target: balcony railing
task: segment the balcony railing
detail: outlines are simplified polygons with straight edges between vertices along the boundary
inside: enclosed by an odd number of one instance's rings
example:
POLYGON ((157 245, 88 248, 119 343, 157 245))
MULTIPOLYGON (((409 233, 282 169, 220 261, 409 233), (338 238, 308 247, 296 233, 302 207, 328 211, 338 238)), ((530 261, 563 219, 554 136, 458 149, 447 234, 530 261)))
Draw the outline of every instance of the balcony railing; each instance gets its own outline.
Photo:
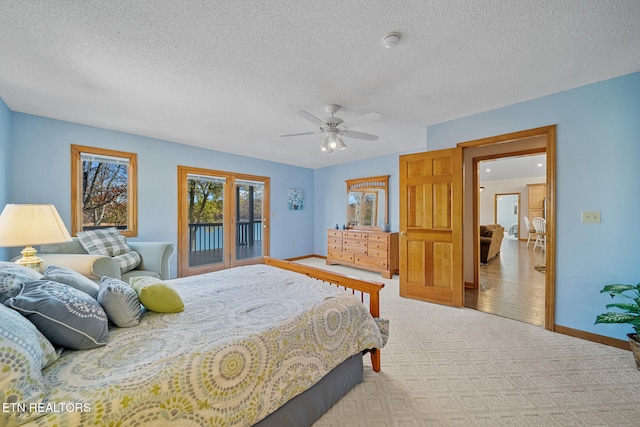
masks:
MULTIPOLYGON (((189 251, 192 252, 216 250, 223 248, 223 223, 219 222, 215 223, 189 223, 189 251)), ((254 245, 255 242, 262 240, 262 220, 252 221, 238 221, 236 224, 236 246, 254 245)))

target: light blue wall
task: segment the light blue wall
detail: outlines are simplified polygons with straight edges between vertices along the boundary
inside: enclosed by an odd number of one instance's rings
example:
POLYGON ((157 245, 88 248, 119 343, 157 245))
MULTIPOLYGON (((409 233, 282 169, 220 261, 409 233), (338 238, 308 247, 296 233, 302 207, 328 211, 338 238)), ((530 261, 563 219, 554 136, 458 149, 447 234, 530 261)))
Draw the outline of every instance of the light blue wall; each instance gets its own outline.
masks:
MULTIPOLYGON (((145 241, 164 241, 177 242, 177 166, 181 165, 257 175, 271 177, 271 255, 280 258, 300 256, 313 253, 314 197, 313 170, 193 147, 175 143, 20 113, 13 113, 11 139, 13 150, 10 163, 11 175, 8 198, 13 203, 53 203, 69 228, 71 215, 70 176, 70 144, 84 145, 138 153, 138 237, 134 240, 145 241), (300 211, 288 211, 287 206, 287 190, 290 186, 305 190, 305 209, 300 211)), ((173 256, 172 276, 177 275, 177 257, 173 256)))
MULTIPOLYGON (((8 196, 9 182, 10 145, 11 112, 2 99, 0 97, 0 212, 8 202, 8 196)), ((8 248, 0 248, 0 260, 7 259, 9 252, 8 248)))
MULTIPOLYGON (((630 328, 622 325, 593 325, 595 316, 603 311, 610 298, 598 293, 604 284, 617 282, 637 284, 640 280, 640 222, 637 218, 640 208, 640 99, 640 72, 428 127, 426 149, 433 150, 452 147, 461 142, 553 124, 557 124, 557 145, 556 324, 625 340, 630 328), (581 224, 580 217, 581 210, 601 210, 601 224, 581 224)), ((55 203, 67 224, 70 217, 70 143, 137 152, 139 156, 139 240, 167 240, 175 242, 177 233, 176 165, 183 165, 271 176, 272 256, 284 258, 312 254, 326 255, 326 229, 345 222, 345 179, 390 174, 390 222, 393 232, 399 228, 398 154, 320 169, 312 170, 185 146, 178 144, 23 114, 12 113, 0 102, 0 149, 6 153, 13 146, 9 161, 0 158, 0 167, 9 164, 10 183, 0 186, 0 202, 13 203, 55 203), (285 208, 288 187, 305 189, 305 211, 289 211, 285 208), (28 170, 34 178, 19 181, 16 177, 28 170), (8 142, 5 136, 8 128, 11 135, 8 142)))
POLYGON ((454 147, 458 143, 553 124, 557 124, 556 299, 555 324, 624 340, 632 328, 622 325, 594 325, 595 316, 604 311, 611 298, 598 293, 603 285, 611 283, 637 284, 640 279, 640 72, 502 108, 427 127, 427 149, 432 150, 454 147), (600 210, 602 220, 601 224, 582 224, 579 213, 584 210, 600 210))
POLYGON ((346 184, 344 180, 362 178, 370 176, 389 175, 389 223, 392 231, 398 231, 399 227, 399 155, 404 153, 390 155, 318 169, 315 170, 314 178, 315 200, 316 205, 314 234, 315 248, 314 254, 327 256, 327 228, 333 228, 337 222, 341 228, 346 221, 346 184))

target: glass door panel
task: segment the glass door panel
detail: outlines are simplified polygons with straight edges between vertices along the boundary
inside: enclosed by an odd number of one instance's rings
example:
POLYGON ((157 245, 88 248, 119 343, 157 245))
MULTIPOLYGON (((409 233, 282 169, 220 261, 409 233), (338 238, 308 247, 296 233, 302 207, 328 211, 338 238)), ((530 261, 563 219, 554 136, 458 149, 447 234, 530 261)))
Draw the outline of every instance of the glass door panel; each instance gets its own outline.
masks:
POLYGON ((190 175, 187 182, 188 232, 189 250, 188 263, 189 267, 223 263, 225 248, 224 191, 226 179, 221 177, 190 175))
POLYGON ((235 180, 236 196, 236 260, 241 260, 253 258, 258 258, 263 256, 263 225, 263 217, 264 183, 244 180, 235 180))

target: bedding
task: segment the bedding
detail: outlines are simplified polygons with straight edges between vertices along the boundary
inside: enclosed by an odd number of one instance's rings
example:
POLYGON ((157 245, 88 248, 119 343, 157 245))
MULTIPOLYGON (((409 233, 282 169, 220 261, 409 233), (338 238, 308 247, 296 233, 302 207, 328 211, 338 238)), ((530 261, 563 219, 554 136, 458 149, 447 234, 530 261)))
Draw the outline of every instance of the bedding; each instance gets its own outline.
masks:
POLYGON ((387 322, 373 318, 358 298, 340 288, 327 285, 306 276, 267 265, 253 265, 168 281, 184 301, 184 311, 176 313, 145 312, 138 326, 127 328, 111 327, 106 346, 89 350, 73 351, 65 350, 59 358, 41 371, 45 397, 37 408, 39 417, 28 421, 25 425, 32 426, 112 425, 247 426, 253 425, 314 385, 330 371, 352 356, 369 349, 381 349, 386 343, 387 322))

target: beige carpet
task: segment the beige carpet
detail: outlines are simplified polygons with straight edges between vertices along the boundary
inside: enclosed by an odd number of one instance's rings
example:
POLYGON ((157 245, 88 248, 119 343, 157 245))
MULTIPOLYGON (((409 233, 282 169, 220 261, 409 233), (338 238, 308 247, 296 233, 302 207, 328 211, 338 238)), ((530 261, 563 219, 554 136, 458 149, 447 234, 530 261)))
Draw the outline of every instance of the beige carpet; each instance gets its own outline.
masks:
MULTIPOLYGON (((465 308, 457 309, 401 298, 398 293, 398 279, 387 280, 376 274, 347 267, 334 266, 330 268, 345 274, 386 283, 381 295, 381 314, 390 320, 390 339, 382 354, 382 372, 372 372, 369 359, 365 357, 365 379, 327 413, 315 423, 314 427, 505 426, 640 426, 640 372, 636 368, 631 352, 547 331, 542 328, 465 308)), ((304 264, 327 268, 323 259, 312 258, 298 261, 304 264)))

